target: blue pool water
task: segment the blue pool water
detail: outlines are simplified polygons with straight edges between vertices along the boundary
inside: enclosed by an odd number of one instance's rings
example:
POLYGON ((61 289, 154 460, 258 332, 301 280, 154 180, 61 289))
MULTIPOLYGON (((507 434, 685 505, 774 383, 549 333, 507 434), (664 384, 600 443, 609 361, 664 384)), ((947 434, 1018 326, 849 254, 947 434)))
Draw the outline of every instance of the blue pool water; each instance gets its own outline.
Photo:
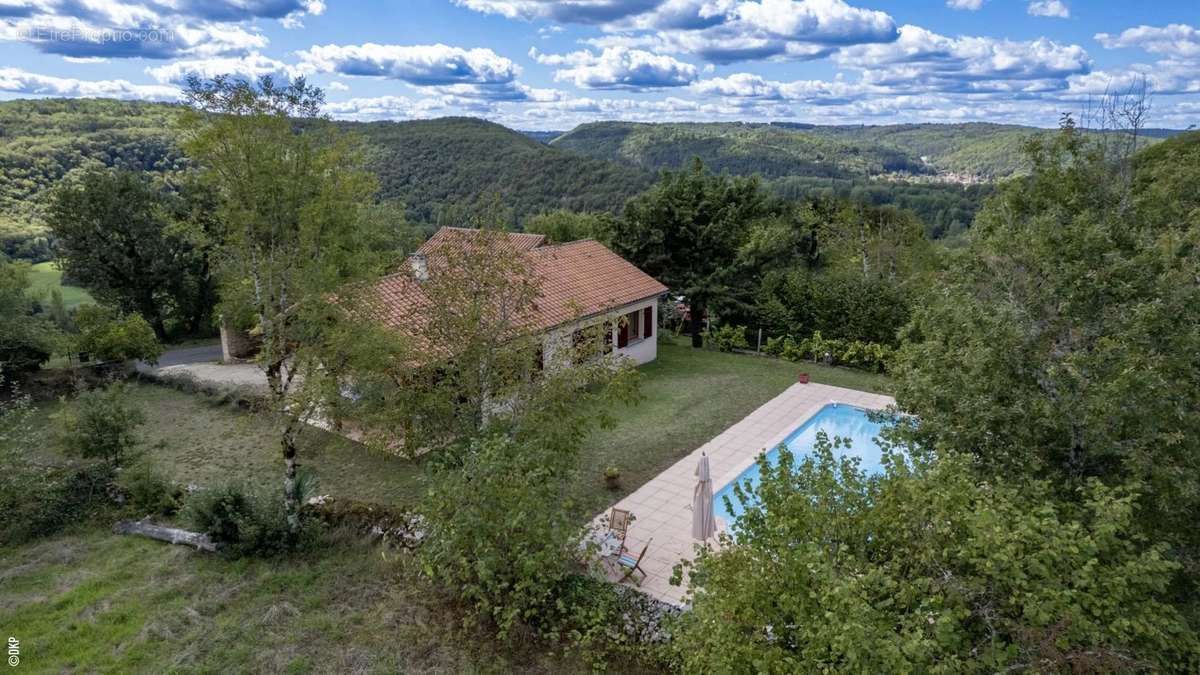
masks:
MULTIPOLYGON (((787 437, 783 443, 798 459, 809 454, 815 446, 817 431, 824 431, 832 444, 835 438, 848 438, 851 443, 849 448, 841 447, 832 449, 835 456, 855 456, 860 458, 859 468, 869 474, 881 473, 882 469, 881 461, 882 449, 875 440, 883 428, 883 424, 870 420, 866 411, 846 404, 831 403, 825 406, 787 437)), ((744 509, 733 490, 734 484, 757 486, 760 481, 759 467, 755 463, 730 483, 714 494, 714 513, 731 526, 744 509), (727 510, 724 504, 726 495, 731 503, 732 511, 727 510)), ((779 450, 776 446, 766 453, 768 462, 773 466, 778 463, 779 450)))

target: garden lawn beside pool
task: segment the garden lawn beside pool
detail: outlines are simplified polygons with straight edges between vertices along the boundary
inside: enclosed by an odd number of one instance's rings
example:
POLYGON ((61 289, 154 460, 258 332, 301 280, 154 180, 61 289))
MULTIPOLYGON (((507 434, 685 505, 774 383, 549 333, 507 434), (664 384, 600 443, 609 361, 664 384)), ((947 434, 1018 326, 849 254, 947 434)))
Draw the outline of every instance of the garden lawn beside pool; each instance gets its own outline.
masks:
MULTIPOLYGON (((890 382, 884 376, 810 364, 796 364, 771 358, 693 349, 681 340, 666 339, 659 347, 658 360, 641 367, 643 400, 635 406, 616 406, 612 411, 616 426, 595 431, 585 440, 574 494, 583 513, 594 513, 637 488, 786 389, 803 369, 814 382, 881 393, 890 391, 890 382), (606 488, 603 473, 609 465, 621 470, 620 486, 616 491, 606 488)), ((149 457, 173 480, 210 487, 230 480, 277 489, 282 481, 283 467, 277 432, 267 416, 250 414, 226 405, 218 405, 205 395, 183 393, 162 385, 134 384, 132 399, 145 413, 148 421, 141 431, 149 457)), ((424 470, 420 462, 379 453, 330 433, 308 427, 301 440, 299 462, 318 476, 318 493, 397 505, 410 504, 422 494, 424 470)), ((41 422, 47 425, 57 403, 41 406, 41 422)))
POLYGON ((68 309, 84 304, 93 304, 95 299, 84 289, 79 287, 62 285, 62 273, 54 262, 43 262, 32 266, 29 276, 30 284, 30 292, 44 302, 49 303, 50 291, 55 288, 60 288, 62 293, 64 306, 68 309))

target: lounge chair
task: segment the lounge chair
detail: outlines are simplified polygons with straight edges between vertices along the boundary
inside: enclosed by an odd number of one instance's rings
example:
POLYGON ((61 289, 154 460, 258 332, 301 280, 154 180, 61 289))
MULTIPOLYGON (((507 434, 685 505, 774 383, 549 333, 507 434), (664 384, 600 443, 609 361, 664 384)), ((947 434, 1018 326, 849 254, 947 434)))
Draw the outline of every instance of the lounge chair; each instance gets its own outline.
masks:
MULTIPOLYGON (((648 540, 641 552, 636 559, 627 553, 622 553, 618 559, 618 566, 626 568, 625 572, 618 583, 622 582, 631 577, 634 571, 642 572, 643 580, 647 575, 645 571, 639 566, 646 553, 652 540, 648 540)), ((635 580, 636 584, 640 585, 640 580, 635 580)))

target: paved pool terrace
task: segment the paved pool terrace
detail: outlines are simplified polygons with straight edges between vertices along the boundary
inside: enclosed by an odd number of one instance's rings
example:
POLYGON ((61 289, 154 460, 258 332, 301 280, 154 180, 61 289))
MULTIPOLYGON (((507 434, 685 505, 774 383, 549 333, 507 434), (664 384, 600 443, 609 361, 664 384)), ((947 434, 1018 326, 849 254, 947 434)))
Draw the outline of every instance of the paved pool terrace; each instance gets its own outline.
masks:
MULTIPOLYGON (((802 384, 796 383, 751 413, 612 506, 632 512, 635 518, 627 536, 627 546, 635 557, 649 540, 651 545, 641 564, 647 575, 638 588, 648 595, 675 605, 683 605, 684 587, 669 585, 673 567, 682 560, 692 558, 697 541, 691 538, 692 511, 691 502, 696 479, 693 473, 703 452, 709 456, 715 494, 754 464, 759 453, 777 446, 808 419, 829 403, 840 403, 877 411, 895 403, 894 399, 888 396, 814 383, 802 384)), ((600 526, 610 510, 606 510, 593 521, 600 526)), ((726 525, 718 520, 718 529, 726 525)))

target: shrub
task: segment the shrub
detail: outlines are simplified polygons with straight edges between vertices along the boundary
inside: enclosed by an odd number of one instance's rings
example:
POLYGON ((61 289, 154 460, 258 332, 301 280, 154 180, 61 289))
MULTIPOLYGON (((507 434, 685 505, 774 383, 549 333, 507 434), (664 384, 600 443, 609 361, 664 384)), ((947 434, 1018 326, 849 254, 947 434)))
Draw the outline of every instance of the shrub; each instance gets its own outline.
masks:
POLYGON ((791 340, 790 335, 786 338, 768 337, 763 348, 764 353, 778 357, 782 355, 784 347, 785 340, 791 340))
POLYGON ((0 257, 0 375, 21 375, 38 369, 49 357, 53 350, 57 333, 55 326, 40 311, 38 303, 29 296, 28 265, 7 262, 0 257))
POLYGON ((113 468, 108 463, 92 462, 72 463, 60 466, 41 466, 22 461, 8 454, 0 464, 0 531, 0 544, 14 544, 51 535, 68 525, 89 518, 110 503, 108 497, 114 474, 113 468))
POLYGON ((118 315, 115 310, 97 305, 85 305, 78 308, 75 315, 75 321, 80 331, 76 344, 77 351, 89 353, 95 359, 120 362, 138 359, 154 364, 164 351, 150 324, 139 314, 118 315))
POLYGON ((736 326, 724 325, 714 330, 710 330, 709 338, 721 352, 731 352, 737 349, 748 349, 749 345, 745 337, 746 330, 746 326, 736 326))
POLYGON ((666 647, 670 638, 664 627, 667 619, 678 614, 680 610, 629 588, 615 585, 601 578, 577 574, 568 577, 560 584, 555 594, 559 599, 555 611, 540 617, 537 626, 540 632, 550 638, 567 642, 569 650, 576 652, 597 670, 603 670, 615 659, 640 662, 646 667, 664 670, 664 660, 669 656, 666 647))
POLYGON ((769 272, 764 276, 756 297, 756 322, 772 333, 803 335, 818 331, 835 338, 895 344, 898 332, 908 321, 911 301, 909 294, 895 282, 884 279, 863 278, 861 274, 842 272, 814 273, 802 270, 769 272))
POLYGON ((128 386, 117 382, 105 388, 85 391, 53 417, 58 426, 56 434, 58 443, 66 454, 86 458, 100 458, 114 467, 120 466, 138 445, 137 428, 144 423, 145 417, 141 410, 127 403, 128 386))
POLYGON ((143 459, 121 473, 117 480, 117 487, 126 498, 128 507, 142 515, 172 515, 179 509, 183 496, 183 490, 173 483, 147 459, 143 459))
POLYGON ((429 536, 418 550, 425 575, 457 597, 470 611, 468 620, 494 629, 502 636, 555 610, 557 589, 575 569, 574 559, 582 534, 576 512, 566 497, 568 464, 548 444, 519 442, 497 435, 473 442, 460 466, 440 469, 422 508, 422 515, 429 526, 429 536))
POLYGON ((885 372, 896 350, 887 345, 873 342, 851 341, 824 338, 818 330, 809 337, 797 342, 790 336, 779 338, 769 338, 763 348, 766 353, 789 361, 798 362, 808 360, 878 372, 885 372))
MULTIPOLYGON (((188 499, 183 512, 183 520, 196 530, 207 535, 229 557, 269 556, 295 550, 309 542, 312 528, 303 528, 299 536, 289 529, 283 496, 252 490, 241 484, 232 483, 196 492, 188 499)), ((297 485, 304 502, 313 482, 302 473, 297 485)))

